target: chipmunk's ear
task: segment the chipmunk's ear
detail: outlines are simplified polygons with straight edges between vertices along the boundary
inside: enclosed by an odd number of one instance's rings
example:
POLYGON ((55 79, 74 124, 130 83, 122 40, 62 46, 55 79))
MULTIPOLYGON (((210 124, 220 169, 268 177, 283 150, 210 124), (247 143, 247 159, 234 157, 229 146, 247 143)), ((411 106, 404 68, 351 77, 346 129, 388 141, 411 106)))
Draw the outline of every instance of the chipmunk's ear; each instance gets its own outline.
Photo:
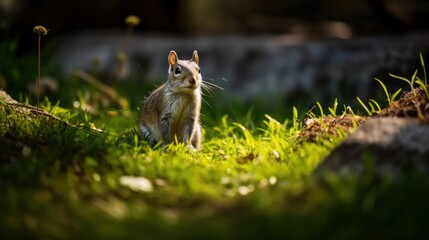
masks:
POLYGON ((168 61, 170 65, 170 69, 177 64, 178 58, 178 57, 175 51, 172 50, 172 52, 171 50, 168 56, 168 61))
POLYGON ((194 49, 193 55, 191 60, 194 61, 198 66, 199 64, 199 59, 198 52, 195 50, 194 49))

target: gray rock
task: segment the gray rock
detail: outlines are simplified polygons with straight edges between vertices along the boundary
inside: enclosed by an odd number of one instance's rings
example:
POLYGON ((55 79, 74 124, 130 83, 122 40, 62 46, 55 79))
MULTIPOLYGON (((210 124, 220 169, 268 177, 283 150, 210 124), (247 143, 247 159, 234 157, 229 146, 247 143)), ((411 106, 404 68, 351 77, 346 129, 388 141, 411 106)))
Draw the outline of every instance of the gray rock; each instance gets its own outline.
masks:
MULTIPOLYGON (((215 83, 225 88, 221 96, 235 96, 240 99, 252 100, 255 96, 270 101, 272 96, 284 96, 291 101, 300 97, 311 102, 331 103, 335 97, 354 99, 357 95, 363 99, 375 95, 374 91, 381 90, 380 86, 372 79, 390 72, 401 75, 412 72, 418 67, 419 53, 429 51, 429 33, 416 33, 411 34, 368 38, 334 39, 315 41, 303 41, 292 35, 262 36, 188 36, 135 34, 129 42, 127 50, 129 58, 124 68, 123 77, 131 78, 143 82, 149 83, 165 81, 168 66, 167 59, 168 52, 173 49, 177 51, 180 58, 190 58, 194 49, 199 51, 203 76, 214 79, 215 83), (229 80, 224 83, 223 78, 229 80)), ((54 61, 63 71, 70 72, 76 68, 90 71, 96 67, 105 75, 112 72, 115 65, 116 57, 124 37, 124 32, 107 31, 82 33, 58 40, 58 48, 55 52, 54 61)), ((402 87, 402 81, 384 81, 388 85, 395 82, 402 87)))
POLYGON ((349 172, 360 171, 364 169, 373 169, 394 174, 410 169, 425 172, 429 171, 429 123, 419 123, 417 119, 396 118, 374 118, 367 121, 354 132, 347 137, 319 166, 319 170, 326 169, 349 172))

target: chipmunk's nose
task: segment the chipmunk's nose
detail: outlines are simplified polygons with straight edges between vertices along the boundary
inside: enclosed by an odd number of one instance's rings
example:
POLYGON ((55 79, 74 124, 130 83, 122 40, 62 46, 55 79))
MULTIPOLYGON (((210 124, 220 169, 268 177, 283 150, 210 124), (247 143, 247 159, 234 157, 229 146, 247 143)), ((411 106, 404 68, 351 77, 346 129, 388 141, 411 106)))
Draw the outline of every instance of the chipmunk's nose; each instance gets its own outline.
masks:
POLYGON ((193 77, 189 79, 189 83, 193 85, 194 83, 195 85, 195 81, 196 82, 194 77, 193 77))

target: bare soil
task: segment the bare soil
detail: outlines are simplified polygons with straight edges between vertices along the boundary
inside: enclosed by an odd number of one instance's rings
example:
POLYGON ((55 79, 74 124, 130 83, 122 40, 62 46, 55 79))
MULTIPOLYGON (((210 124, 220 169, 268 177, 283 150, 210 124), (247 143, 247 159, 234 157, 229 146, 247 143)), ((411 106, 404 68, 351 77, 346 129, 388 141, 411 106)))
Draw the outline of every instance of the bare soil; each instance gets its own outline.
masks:
POLYGON ((429 121, 429 101, 424 90, 420 87, 409 92, 405 92, 400 99, 394 102, 389 106, 384 109, 378 113, 373 116, 375 117, 399 117, 418 118, 420 121, 427 122, 429 121))
POLYGON ((333 135, 336 136, 342 132, 347 132, 363 123, 365 121, 365 117, 358 116, 354 116, 350 114, 347 114, 339 116, 326 116, 322 118, 306 118, 304 121, 304 127, 301 133, 300 137, 305 141, 316 142, 322 138, 328 138, 333 135))
POLYGON ((322 138, 328 138, 333 135, 336 136, 342 132, 347 132, 365 122, 369 118, 391 117, 408 118, 416 118, 422 122, 429 122, 429 101, 428 97, 423 89, 420 87, 409 92, 405 92, 400 99, 392 103, 391 105, 369 117, 352 115, 353 114, 344 114, 340 116, 325 116, 321 118, 315 118, 309 117, 304 120, 304 127, 300 136, 305 141, 315 142, 322 138))

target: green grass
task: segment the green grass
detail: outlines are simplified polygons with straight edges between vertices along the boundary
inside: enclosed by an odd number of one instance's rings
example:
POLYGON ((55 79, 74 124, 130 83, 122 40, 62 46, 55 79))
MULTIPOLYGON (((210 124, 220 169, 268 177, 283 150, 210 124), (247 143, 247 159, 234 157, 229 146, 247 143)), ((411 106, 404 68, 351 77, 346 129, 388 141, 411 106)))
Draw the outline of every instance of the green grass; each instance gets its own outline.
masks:
MULTIPOLYGON (((313 238, 323 236, 339 239, 418 236, 425 227, 427 211, 426 203, 428 199, 428 180, 416 174, 395 179, 374 173, 354 174, 343 176, 332 173, 314 173, 319 163, 342 140, 342 135, 330 137, 315 143, 301 141, 298 134, 302 128, 295 109, 295 120, 278 121, 266 115, 264 122, 249 124, 260 127, 245 128, 246 123, 232 122, 226 114, 221 118, 211 120, 204 128, 205 139, 202 152, 190 152, 183 145, 173 145, 166 149, 153 149, 139 137, 136 131, 136 111, 126 114, 120 112, 114 117, 102 114, 94 116, 77 109, 64 109, 45 100, 42 105, 44 109, 77 126, 71 127, 57 121, 43 117, 22 115, 3 103, 0 112, 0 149, 2 153, 0 164, 0 184, 2 191, 0 215, 0 236, 5 239, 15 238, 106 239, 168 239, 172 237, 177 239, 298 238, 313 238), (143 185, 140 191, 120 182, 126 176, 150 181, 150 186, 143 185), (103 128, 103 132, 93 131, 94 126, 103 128)), ((242 119, 252 118, 250 114, 242 119)))
MULTIPOLYGON (((139 137, 135 129, 135 114, 125 116, 120 114, 116 117, 118 122, 129 122, 126 126, 109 129, 99 132, 91 130, 92 125, 88 120, 80 127, 70 127, 60 122, 38 116, 21 115, 9 106, 3 106, 0 118, 2 149, 1 181, 5 191, 1 203, 11 207, 3 210, 1 222, 7 234, 38 234, 55 237, 76 236, 93 232, 97 236, 105 234, 132 235, 137 230, 121 224, 130 221, 152 221, 156 228, 174 228, 175 223, 190 222, 217 216, 221 212, 235 211, 239 202, 253 207, 270 209, 281 197, 273 197, 284 191, 276 189, 290 188, 294 190, 296 184, 311 173, 336 142, 327 142, 323 144, 299 143, 297 139, 297 123, 280 123, 268 116, 260 129, 248 129, 241 124, 230 122, 226 114, 215 126, 206 126, 203 150, 199 152, 190 152, 182 145, 171 146, 167 149, 153 149, 139 137), (119 183, 122 176, 142 177, 149 180, 153 186, 153 190, 140 192, 119 183), (89 231, 85 226, 96 219, 98 226, 89 231), (267 198, 258 203, 255 198, 267 198)), ((44 109, 76 125, 86 117, 51 104, 45 100, 44 109)), ((116 125, 107 120, 105 126, 116 125)), ((155 235, 164 233, 153 230, 155 235)))
MULTIPOLYGON (((429 182, 427 177, 414 173, 405 173, 395 177, 372 171, 341 173, 318 171, 318 165, 340 142, 347 133, 322 137, 316 142, 305 141, 301 137, 303 115, 308 110, 302 107, 271 109, 256 105, 250 106, 236 102, 232 103, 221 100, 222 91, 207 100, 212 107, 203 105, 204 142, 202 151, 192 152, 182 145, 171 145, 167 149, 157 148, 153 149, 137 134, 136 127, 139 104, 150 87, 137 85, 131 82, 122 85, 116 89, 119 96, 127 100, 126 105, 118 99, 109 99, 102 93, 78 78, 72 77, 60 82, 60 88, 40 103, 43 109, 70 124, 32 114, 24 114, 0 101, 0 239, 256 239, 311 239, 320 238, 343 239, 418 238, 426 235, 429 195, 429 182), (83 105, 90 108, 90 112, 82 110, 83 105), (133 185, 130 180, 139 183, 133 185)), ((19 68, 9 63, 11 70, 3 74, 10 84, 12 95, 27 99, 27 94, 22 90, 26 84, 21 73, 15 76, 13 72, 19 68)), ((325 109, 317 103, 320 115, 309 114, 314 117, 342 115, 336 99, 333 106, 325 109)))

